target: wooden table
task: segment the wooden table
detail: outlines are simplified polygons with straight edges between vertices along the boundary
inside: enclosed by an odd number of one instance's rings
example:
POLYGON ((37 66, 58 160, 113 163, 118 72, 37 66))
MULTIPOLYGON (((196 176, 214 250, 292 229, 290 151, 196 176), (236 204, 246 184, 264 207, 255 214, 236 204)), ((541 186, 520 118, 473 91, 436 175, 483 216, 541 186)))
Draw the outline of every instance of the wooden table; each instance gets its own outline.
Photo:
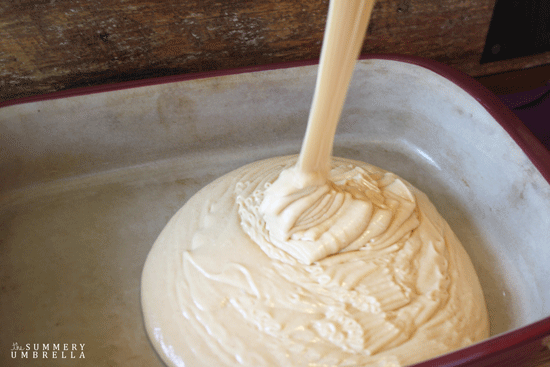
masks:
MULTIPOLYGON (((329 0, 188 0, 11 0, 0 2, 0 101, 80 87, 162 76, 257 65, 296 60, 317 59, 319 55, 329 0)), ((480 59, 495 0, 379 0, 375 7, 362 53, 397 53, 423 56, 448 64, 473 76, 478 76, 550 63, 550 53, 519 59, 480 65, 480 59)))

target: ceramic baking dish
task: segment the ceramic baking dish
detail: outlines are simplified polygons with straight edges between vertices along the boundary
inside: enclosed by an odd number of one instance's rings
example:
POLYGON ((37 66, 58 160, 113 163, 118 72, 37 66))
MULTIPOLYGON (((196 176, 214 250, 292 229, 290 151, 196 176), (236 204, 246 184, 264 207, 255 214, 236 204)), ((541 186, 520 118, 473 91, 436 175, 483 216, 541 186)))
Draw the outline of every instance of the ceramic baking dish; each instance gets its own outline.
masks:
MULTIPOLYGON (((4 103, 0 110, 0 342, 0 365, 81 366, 158 366, 163 365, 149 344, 143 326, 139 297, 141 269, 148 251, 166 222, 197 190, 219 176, 246 163, 276 155, 298 153, 314 89, 317 66, 307 62, 184 76, 76 90, 4 103)), ((496 98, 474 80, 448 67, 423 59, 390 55, 364 57, 357 65, 335 141, 334 155, 365 161, 399 174, 426 193, 455 231, 471 257, 481 281, 490 313, 492 339, 423 364, 429 366, 486 365, 541 366, 550 361, 550 244, 550 154, 496 98)))

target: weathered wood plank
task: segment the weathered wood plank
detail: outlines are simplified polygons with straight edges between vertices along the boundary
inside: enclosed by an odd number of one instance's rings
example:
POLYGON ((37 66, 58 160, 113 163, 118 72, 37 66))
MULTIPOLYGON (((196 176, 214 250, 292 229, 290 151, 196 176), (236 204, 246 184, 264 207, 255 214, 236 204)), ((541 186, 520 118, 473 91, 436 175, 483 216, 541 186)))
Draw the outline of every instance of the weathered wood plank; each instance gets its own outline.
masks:
MULTIPOLYGON (((84 86, 195 72, 318 58, 329 0, 298 1, 294 0, 193 0, 189 1, 173 0, 16 0, 0 2, 0 101, 9 99, 84 86)), ((374 11, 362 53, 397 53, 417 55, 440 61, 475 76, 549 63, 550 53, 523 59, 483 65, 479 63, 495 0, 379 0, 374 11)))

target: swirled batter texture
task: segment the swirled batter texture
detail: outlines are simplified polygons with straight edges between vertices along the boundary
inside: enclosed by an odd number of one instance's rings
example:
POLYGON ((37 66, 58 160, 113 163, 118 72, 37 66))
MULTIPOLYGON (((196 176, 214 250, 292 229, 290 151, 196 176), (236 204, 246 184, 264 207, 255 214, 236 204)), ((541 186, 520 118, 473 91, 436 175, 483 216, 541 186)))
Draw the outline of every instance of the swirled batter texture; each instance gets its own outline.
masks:
POLYGON ((449 227, 423 193, 393 174, 361 162, 334 158, 329 181, 314 185, 285 181, 284 175, 291 175, 296 157, 280 157, 254 163, 232 172, 202 189, 172 218, 155 243, 145 264, 142 281, 142 302, 147 331, 155 347, 169 366, 403 366, 463 347, 488 337, 489 329, 484 298, 470 259, 449 227))

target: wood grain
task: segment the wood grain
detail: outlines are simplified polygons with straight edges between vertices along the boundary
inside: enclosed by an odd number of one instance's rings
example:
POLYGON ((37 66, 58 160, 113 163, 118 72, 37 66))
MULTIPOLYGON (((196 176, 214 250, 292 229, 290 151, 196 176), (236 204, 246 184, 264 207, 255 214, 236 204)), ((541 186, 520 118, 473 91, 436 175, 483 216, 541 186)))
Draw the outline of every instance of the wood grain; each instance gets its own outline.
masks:
MULTIPOLYGON (((0 2, 0 101, 79 87, 162 76, 318 58, 329 0, 298 1, 294 0, 157 0, 13 0, 0 2)), ((550 53, 522 59, 483 65, 479 63, 495 0, 379 0, 375 7, 362 53, 397 53, 423 56, 451 65, 473 76, 477 76, 549 63, 550 53)))

